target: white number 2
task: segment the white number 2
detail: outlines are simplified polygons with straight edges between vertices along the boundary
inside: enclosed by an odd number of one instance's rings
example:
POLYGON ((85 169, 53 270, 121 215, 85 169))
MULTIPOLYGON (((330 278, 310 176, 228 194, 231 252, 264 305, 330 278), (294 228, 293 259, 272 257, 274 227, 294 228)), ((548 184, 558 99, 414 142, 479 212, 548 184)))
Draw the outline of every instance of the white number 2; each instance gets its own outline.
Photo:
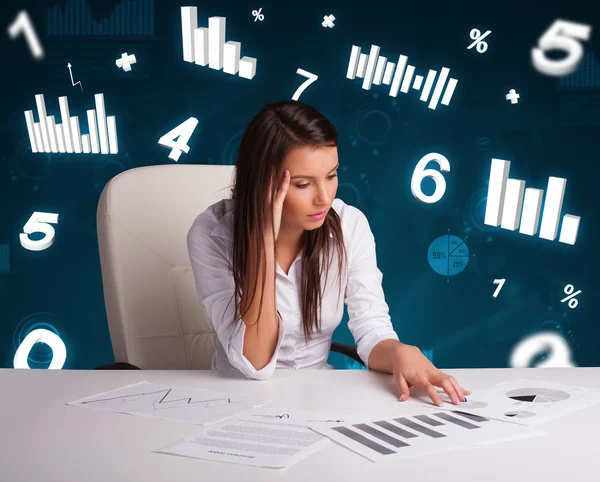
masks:
POLYGON ((52 245, 55 238, 55 230, 49 223, 58 224, 58 214, 41 212, 34 212, 26 223, 23 228, 23 233, 20 233, 19 237, 21 245, 26 249, 33 251, 41 251, 47 249, 52 245), (32 240, 27 236, 33 233, 44 233, 45 235, 41 240, 32 240))
POLYGON ((158 144, 164 147, 170 147, 172 149, 168 157, 177 162, 182 152, 188 153, 190 148, 187 144, 198 123, 198 119, 194 117, 191 117, 158 139, 158 144), (178 141, 174 141, 176 137, 178 141))
POLYGON ((583 48, 580 42, 574 39, 585 40, 589 40, 592 27, 588 25, 557 19, 542 35, 538 40, 538 47, 532 48, 531 53, 532 62, 535 68, 542 73, 552 76, 558 77, 569 74, 575 71, 581 62, 583 55, 583 48), (554 49, 561 50, 568 54, 565 58, 558 60, 553 60, 546 57, 546 52, 554 49))

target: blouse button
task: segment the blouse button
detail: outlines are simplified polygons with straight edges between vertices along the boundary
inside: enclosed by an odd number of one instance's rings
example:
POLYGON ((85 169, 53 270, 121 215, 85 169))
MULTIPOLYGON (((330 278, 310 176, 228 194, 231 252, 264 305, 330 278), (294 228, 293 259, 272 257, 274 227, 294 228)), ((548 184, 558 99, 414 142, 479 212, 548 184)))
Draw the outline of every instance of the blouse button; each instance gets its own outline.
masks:
POLYGON ((289 285, 288 285, 290 289, 294 289, 296 285, 294 284, 296 283, 289 283, 289 285))
POLYGON ((293 315, 294 317, 298 318, 300 313, 298 312, 294 312, 293 315))

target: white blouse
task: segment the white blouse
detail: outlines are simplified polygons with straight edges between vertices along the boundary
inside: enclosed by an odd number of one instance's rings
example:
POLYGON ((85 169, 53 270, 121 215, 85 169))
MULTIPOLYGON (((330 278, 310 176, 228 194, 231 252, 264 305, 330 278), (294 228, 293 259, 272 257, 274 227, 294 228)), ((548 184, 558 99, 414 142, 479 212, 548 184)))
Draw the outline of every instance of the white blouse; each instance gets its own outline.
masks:
POLYGON ((204 306, 217 334, 217 349, 212 358, 212 369, 237 369, 250 379, 268 380, 276 368, 298 369, 307 368, 334 368, 327 363, 333 332, 341 323, 346 303, 349 317, 348 326, 357 346, 358 354, 368 368, 369 355, 374 346, 384 339, 398 339, 391 322, 381 283, 384 274, 377 268, 375 242, 366 216, 358 209, 337 198, 331 203, 340 218, 349 267, 345 279, 338 280, 338 254, 335 248, 321 306, 321 333, 314 333, 307 344, 302 325, 300 291, 302 250, 295 259, 287 275, 276 261, 276 305, 280 313, 278 342, 270 362, 260 370, 256 369, 243 354, 245 324, 240 318, 233 322, 234 306, 234 279, 231 271, 233 199, 224 199, 210 206, 196 218, 186 237, 199 302, 204 306))

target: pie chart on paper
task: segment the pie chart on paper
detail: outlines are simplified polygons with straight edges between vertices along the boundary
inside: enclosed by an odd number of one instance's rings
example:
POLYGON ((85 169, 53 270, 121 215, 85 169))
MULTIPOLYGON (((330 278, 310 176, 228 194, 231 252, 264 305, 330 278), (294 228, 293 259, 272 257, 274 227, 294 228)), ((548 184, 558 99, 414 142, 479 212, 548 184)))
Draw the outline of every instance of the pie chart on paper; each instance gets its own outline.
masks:
POLYGON ((506 392, 507 397, 518 402, 533 403, 550 403, 563 401, 568 399, 571 397, 569 393, 560 390, 544 388, 521 388, 506 392))

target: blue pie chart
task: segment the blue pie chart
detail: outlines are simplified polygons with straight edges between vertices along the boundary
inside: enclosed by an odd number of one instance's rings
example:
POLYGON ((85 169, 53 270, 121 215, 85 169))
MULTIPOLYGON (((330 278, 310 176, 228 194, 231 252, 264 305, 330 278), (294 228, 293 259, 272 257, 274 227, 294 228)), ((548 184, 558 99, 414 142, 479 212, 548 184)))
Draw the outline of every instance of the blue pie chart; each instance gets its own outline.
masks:
POLYGON ((470 257, 468 248, 464 240, 456 236, 448 234, 438 237, 430 244, 427 256, 429 264, 434 271, 441 275, 448 276, 453 276, 458 274, 466 268, 470 257))

